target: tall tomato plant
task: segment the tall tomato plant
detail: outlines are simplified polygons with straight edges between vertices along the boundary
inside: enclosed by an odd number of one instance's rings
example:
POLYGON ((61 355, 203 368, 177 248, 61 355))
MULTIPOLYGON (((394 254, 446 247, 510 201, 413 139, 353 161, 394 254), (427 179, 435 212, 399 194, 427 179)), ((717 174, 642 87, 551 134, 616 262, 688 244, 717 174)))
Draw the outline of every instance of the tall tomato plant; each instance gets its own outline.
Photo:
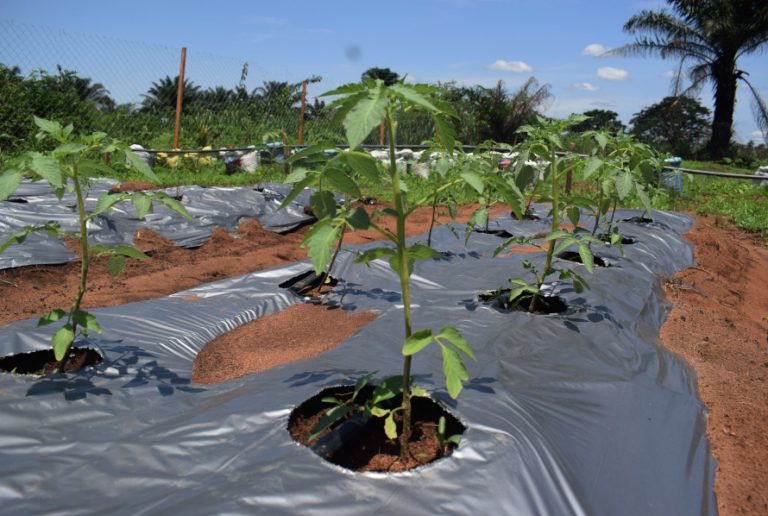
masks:
POLYGON ((100 132, 84 135, 75 135, 73 125, 63 126, 59 123, 35 117, 34 121, 40 130, 37 136, 40 140, 51 139, 58 145, 48 153, 30 152, 18 157, 0 176, 0 200, 4 200, 18 188, 24 175, 30 175, 33 181, 43 180, 49 183, 60 200, 68 189, 75 195, 78 220, 78 231, 72 233, 64 230, 57 223, 52 221, 40 226, 29 226, 14 234, 0 246, 0 253, 13 244, 21 243, 32 233, 42 231, 55 235, 69 235, 77 238, 80 246, 81 268, 77 291, 68 310, 56 309, 45 314, 39 319, 38 326, 46 325, 63 321, 63 325, 52 335, 51 343, 56 359, 59 363, 58 370, 62 372, 69 356, 70 347, 79 333, 87 337, 89 331, 102 332, 96 317, 81 308, 82 299, 86 292, 89 267, 96 257, 107 257, 109 271, 115 277, 120 274, 127 258, 146 259, 146 255, 132 246, 124 245, 109 246, 101 244, 92 245, 88 240, 87 225, 90 220, 124 200, 132 201, 139 219, 152 210, 152 201, 158 201, 189 219, 189 214, 176 200, 161 192, 142 192, 110 194, 106 192, 100 196, 93 211, 87 212, 85 202, 92 185, 92 177, 111 171, 99 162, 105 154, 121 153, 125 156, 127 165, 143 174, 149 181, 160 182, 149 167, 124 144, 108 138, 106 134, 100 132))
POLYGON ((391 268, 399 277, 403 301, 404 343, 402 347, 403 364, 401 381, 394 382, 402 393, 402 404, 396 409, 378 413, 386 418, 385 429, 391 438, 395 427, 391 420, 395 412, 402 412, 402 427, 400 435, 400 457, 404 462, 409 456, 408 445, 412 433, 411 422, 412 418, 411 397, 423 392, 411 384, 412 357, 433 342, 440 347, 447 390, 452 397, 456 398, 462 389, 462 382, 469 378, 462 354, 474 360, 473 351, 465 339, 454 327, 446 326, 436 334, 430 329, 414 330, 411 307, 410 279, 415 261, 430 259, 440 254, 424 244, 408 245, 406 241, 406 225, 408 217, 419 204, 410 204, 396 162, 396 133, 398 113, 413 110, 423 110, 430 114, 435 122, 436 138, 448 153, 453 150, 454 134, 449 119, 453 114, 451 107, 440 98, 441 89, 426 85, 407 85, 402 81, 388 86, 381 80, 364 79, 362 83, 347 84, 324 95, 340 97, 331 104, 343 124, 350 149, 358 147, 371 132, 383 122, 387 131, 389 152, 388 169, 388 182, 394 201, 394 209, 385 209, 373 214, 370 225, 394 245, 371 249, 361 253, 358 260, 364 263, 380 258, 387 258, 391 268), (396 230, 393 232, 376 223, 382 217, 395 218, 396 230))

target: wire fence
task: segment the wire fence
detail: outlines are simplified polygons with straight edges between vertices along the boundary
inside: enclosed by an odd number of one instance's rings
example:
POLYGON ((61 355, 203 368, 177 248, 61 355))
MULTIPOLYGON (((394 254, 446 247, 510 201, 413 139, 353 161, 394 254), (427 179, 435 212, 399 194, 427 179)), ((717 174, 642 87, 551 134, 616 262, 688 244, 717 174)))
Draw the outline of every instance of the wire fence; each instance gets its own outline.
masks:
MULTIPOLYGON (((74 124, 78 131, 100 130, 122 140, 153 148, 172 148, 181 49, 0 20, 0 90, 3 100, 0 110, 0 145, 5 150, 29 144, 34 132, 31 114, 74 124)), ((264 140, 299 142, 301 129, 304 143, 323 140, 342 142, 342 132, 332 121, 319 95, 329 88, 314 69, 303 75, 270 72, 260 67, 257 62, 213 55, 190 47, 186 53, 181 124, 179 147, 186 148, 234 146, 239 147, 260 143, 264 140), (305 90, 305 104, 302 123, 302 94, 305 90)))

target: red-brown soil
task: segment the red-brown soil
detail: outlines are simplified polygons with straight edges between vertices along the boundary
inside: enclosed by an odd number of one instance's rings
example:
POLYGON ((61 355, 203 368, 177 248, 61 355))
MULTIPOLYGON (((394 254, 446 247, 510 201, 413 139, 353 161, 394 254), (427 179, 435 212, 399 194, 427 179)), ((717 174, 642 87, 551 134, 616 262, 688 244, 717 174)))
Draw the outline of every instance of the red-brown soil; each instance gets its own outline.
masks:
MULTIPOLYGON (((714 219, 700 218, 687 238, 697 245, 696 258, 700 266, 683 271, 666 282, 667 294, 675 306, 662 330, 661 340, 668 348, 684 357, 697 371, 700 396, 709 409, 708 436, 719 466, 716 476, 716 492, 720 514, 768 514, 768 388, 768 292, 768 249, 755 244, 748 236, 731 227, 720 227, 714 219)), ((147 229, 138 231, 137 245, 152 255, 145 262, 131 261, 123 275, 116 280, 111 279, 104 263, 95 263, 90 278, 91 289, 85 296, 85 307, 107 306, 163 296, 214 280, 246 273, 306 258, 306 251, 298 247, 306 228, 283 236, 262 230, 256 221, 247 221, 238 228, 236 238, 221 230, 215 232, 209 243, 197 249, 179 249, 147 229)), ((54 266, 34 266, 0 271, 0 324, 42 314, 54 308, 66 306, 76 288, 79 263, 54 266)), ((413 236, 427 230, 430 214, 426 208, 416 212, 411 219, 413 236)), ((377 232, 349 232, 348 243, 361 243, 381 238, 377 232)), ((460 210, 460 219, 465 221, 473 209, 469 207, 460 210)))
POLYGON ((708 408, 707 434, 718 466, 714 483, 720 515, 748 514, 761 515, 768 514, 768 366, 768 250, 737 230, 721 226, 713 218, 700 218, 686 238, 696 245, 695 256, 699 266, 682 271, 665 283, 666 294, 675 306, 661 332, 661 339, 665 346, 682 356, 696 369, 700 396, 708 408))
POLYGON ((224 381, 267 369, 274 366, 315 356, 334 347, 377 317, 375 312, 366 312, 350 314, 340 309, 332 309, 324 305, 298 304, 274 314, 255 320, 218 337, 206 345, 193 361, 192 380, 199 383, 212 383, 224 381))

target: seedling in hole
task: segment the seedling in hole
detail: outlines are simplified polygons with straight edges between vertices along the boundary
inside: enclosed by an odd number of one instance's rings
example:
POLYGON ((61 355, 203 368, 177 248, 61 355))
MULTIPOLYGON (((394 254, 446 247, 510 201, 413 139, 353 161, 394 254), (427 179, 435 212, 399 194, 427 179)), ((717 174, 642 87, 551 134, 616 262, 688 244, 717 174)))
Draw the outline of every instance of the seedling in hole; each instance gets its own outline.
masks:
POLYGON ((95 316, 80 308, 87 286, 89 268, 94 259, 106 256, 109 271, 113 277, 118 276, 124 267, 127 258, 146 259, 146 255, 132 246, 124 245, 109 246, 102 244, 91 245, 88 240, 88 222, 126 199, 133 203, 138 218, 142 218, 151 211, 153 201, 160 202, 185 217, 190 218, 183 206, 162 192, 141 192, 110 194, 106 192, 100 196, 92 213, 86 211, 85 200, 92 186, 93 178, 102 173, 112 174, 111 169, 101 163, 104 155, 111 155, 118 152, 125 156, 128 166, 143 174, 149 181, 160 182, 150 168, 124 144, 110 138, 104 133, 98 132, 85 135, 75 135, 71 124, 64 127, 60 123, 35 117, 34 121, 40 130, 36 137, 40 140, 52 139, 58 145, 48 153, 29 152, 16 159, 0 176, 0 200, 4 200, 16 190, 25 174, 30 175, 33 181, 44 180, 49 183, 60 202, 66 190, 75 194, 79 231, 69 233, 53 221, 37 226, 29 226, 14 234, 0 248, 0 253, 15 243, 21 244, 30 234, 43 231, 56 236, 65 235, 77 237, 80 245, 81 265, 78 289, 68 310, 56 309, 45 314, 38 320, 38 327, 63 321, 63 325, 52 336, 51 343, 58 366, 58 371, 62 372, 69 357, 69 349, 79 333, 87 338, 90 331, 101 333, 101 328, 95 316))
POLYGON ((460 445, 461 435, 457 434, 446 436, 446 420, 444 416, 439 417, 436 435, 440 446, 441 452, 444 455, 448 453, 451 445, 456 446, 460 445))

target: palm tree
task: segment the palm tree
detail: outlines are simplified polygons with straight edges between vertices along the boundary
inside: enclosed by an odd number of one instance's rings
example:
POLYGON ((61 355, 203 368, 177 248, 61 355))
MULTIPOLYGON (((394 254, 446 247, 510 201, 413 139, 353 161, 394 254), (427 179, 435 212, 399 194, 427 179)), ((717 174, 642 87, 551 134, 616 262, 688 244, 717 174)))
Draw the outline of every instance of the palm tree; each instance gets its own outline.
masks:
MULTIPOLYGON (((173 78, 166 76, 156 82, 153 82, 146 94, 142 95, 144 99, 142 103, 142 111, 149 112, 156 112, 166 110, 175 110, 177 95, 178 76, 173 78)), ((199 100, 200 94, 200 88, 187 79, 184 79, 182 101, 183 110, 187 110, 191 105, 199 100)))
MULTIPOLYGON (((727 155, 730 147, 735 100, 738 79, 746 82, 757 99, 757 106, 765 108, 765 103, 757 97, 757 92, 746 79, 747 73, 737 67, 738 58, 765 50, 768 39, 768 2, 764 0, 667 0, 675 12, 645 10, 629 19, 624 26, 625 31, 637 37, 634 42, 614 50, 611 54, 627 56, 632 55, 657 55, 663 58, 678 58, 682 66, 691 64, 687 71, 692 84, 685 93, 697 93, 706 82, 713 83, 715 104, 711 138, 707 146, 707 151, 712 159, 720 159, 727 155)), ((765 125, 768 114, 764 109, 757 109, 759 125, 765 125)))
POLYGON ((93 83, 90 78, 78 76, 76 71, 62 69, 61 65, 57 65, 58 75, 54 77, 57 85, 63 91, 69 89, 73 90, 81 101, 92 103, 100 112, 112 112, 116 107, 116 103, 109 95, 109 91, 100 83, 93 83))
POLYGON ((396 83, 400 78, 399 74, 394 72, 388 68, 379 68, 375 67, 367 70, 361 75, 361 79, 374 79, 372 80, 381 79, 386 86, 390 86, 396 83))

